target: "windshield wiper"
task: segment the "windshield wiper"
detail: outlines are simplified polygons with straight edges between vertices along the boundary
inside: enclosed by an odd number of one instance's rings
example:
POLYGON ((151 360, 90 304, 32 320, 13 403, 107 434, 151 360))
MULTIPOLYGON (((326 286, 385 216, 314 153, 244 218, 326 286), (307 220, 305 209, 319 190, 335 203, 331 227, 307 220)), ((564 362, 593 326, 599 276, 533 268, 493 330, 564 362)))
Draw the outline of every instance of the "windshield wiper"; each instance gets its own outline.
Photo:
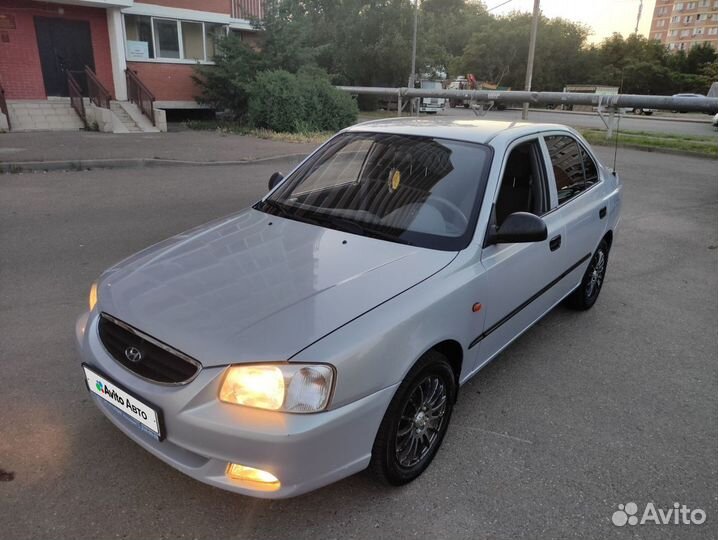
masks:
POLYGON ((284 205, 275 201, 271 199, 266 199, 260 202, 263 206, 267 206, 271 208, 277 212, 281 215, 285 217, 293 217, 293 213, 288 210, 284 205))

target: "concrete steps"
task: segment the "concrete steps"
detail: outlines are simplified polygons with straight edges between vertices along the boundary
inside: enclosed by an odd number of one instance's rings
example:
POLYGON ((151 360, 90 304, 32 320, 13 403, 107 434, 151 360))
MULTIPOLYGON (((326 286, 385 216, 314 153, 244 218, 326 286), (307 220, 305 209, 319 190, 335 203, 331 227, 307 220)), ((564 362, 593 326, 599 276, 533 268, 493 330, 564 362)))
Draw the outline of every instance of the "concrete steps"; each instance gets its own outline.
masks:
POLYGON ((69 98, 50 98, 46 100, 7 100, 12 131, 71 131, 80 130, 85 127, 81 119, 71 106, 69 98))
POLYGON ((127 130, 127 132, 143 132, 143 130, 117 101, 112 101, 110 104, 110 108, 113 113, 127 130))

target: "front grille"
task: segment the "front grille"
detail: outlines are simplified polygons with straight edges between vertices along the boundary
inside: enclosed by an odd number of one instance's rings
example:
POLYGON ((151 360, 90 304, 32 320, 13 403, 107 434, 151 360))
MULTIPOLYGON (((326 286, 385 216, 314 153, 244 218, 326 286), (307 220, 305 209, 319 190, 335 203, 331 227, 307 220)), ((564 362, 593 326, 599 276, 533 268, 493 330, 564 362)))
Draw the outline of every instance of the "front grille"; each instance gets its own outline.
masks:
POLYGON ((98 327, 100 339, 107 350, 115 360, 127 369, 142 377, 159 383, 170 384, 177 384, 187 382, 197 374, 201 366, 199 362, 184 354, 144 334, 130 326, 106 314, 102 313, 99 320, 98 327))

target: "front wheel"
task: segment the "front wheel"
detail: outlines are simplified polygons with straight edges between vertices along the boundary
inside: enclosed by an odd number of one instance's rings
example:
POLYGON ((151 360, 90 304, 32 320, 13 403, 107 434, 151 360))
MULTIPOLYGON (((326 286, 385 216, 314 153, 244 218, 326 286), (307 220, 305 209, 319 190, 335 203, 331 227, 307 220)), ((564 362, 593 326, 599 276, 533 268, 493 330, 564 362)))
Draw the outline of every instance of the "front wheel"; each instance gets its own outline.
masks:
POLYGON ((590 263, 578 288, 568 297, 567 302, 570 307, 579 310, 588 310, 593 306, 597 299, 604 281, 607 267, 609 248, 607 241, 602 240, 592 258, 590 263))
POLYGON ((457 391, 456 378, 445 356, 436 351, 429 351, 420 359, 401 384, 389 406, 380 426, 372 451, 371 469, 383 480, 392 485, 403 485, 417 478, 429 465, 438 451, 448 427, 457 391))

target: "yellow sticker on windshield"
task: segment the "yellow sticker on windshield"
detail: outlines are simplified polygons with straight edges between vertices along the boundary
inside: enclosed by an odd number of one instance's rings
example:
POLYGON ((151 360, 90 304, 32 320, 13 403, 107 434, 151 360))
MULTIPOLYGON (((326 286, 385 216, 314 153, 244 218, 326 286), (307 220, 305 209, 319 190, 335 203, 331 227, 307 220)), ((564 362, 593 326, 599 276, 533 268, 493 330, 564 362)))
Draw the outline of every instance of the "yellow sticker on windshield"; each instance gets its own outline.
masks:
POLYGON ((393 169, 390 173, 389 182, 389 187, 392 192, 396 191, 400 185, 401 179, 401 172, 397 169, 393 169))

